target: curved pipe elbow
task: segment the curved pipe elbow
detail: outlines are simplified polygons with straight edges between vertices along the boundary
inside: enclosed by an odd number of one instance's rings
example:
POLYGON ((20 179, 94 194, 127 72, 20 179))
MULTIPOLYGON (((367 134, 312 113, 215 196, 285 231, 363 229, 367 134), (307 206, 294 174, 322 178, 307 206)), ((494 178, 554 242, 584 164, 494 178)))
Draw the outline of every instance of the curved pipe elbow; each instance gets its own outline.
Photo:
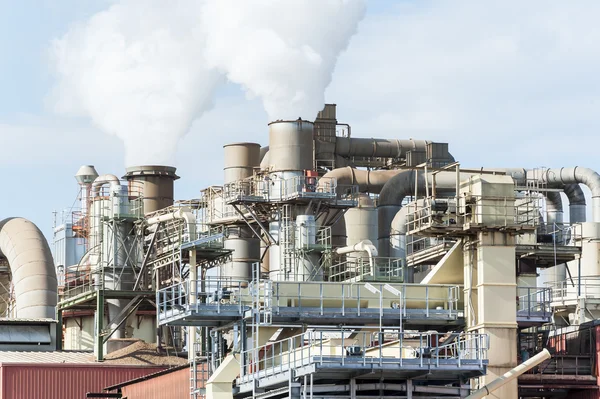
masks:
POLYGON ((163 215, 153 217, 146 220, 148 226, 152 227, 158 224, 158 223, 165 222, 177 219, 181 219, 185 221, 190 239, 194 239, 196 236, 196 219, 193 213, 187 208, 181 208, 170 213, 163 215))
POLYGON ((109 183, 111 187, 116 187, 120 186, 120 181, 118 177, 114 175, 110 174, 106 174, 97 177, 92 184, 92 198, 98 195, 102 186, 109 183))
POLYGON ((35 224, 23 218, 9 218, 0 222, 0 254, 6 257, 10 267, 16 300, 16 316, 20 318, 47 318, 54 319, 56 315, 58 281, 53 259, 49 246, 43 234, 35 224))

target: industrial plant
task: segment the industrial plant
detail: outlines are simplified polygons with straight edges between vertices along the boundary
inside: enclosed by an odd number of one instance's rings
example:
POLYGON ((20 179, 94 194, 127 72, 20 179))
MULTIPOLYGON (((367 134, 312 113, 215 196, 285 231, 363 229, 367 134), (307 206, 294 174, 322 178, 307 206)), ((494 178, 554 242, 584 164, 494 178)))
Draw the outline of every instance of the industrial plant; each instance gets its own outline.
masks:
POLYGON ((178 176, 175 167, 160 165, 131 166, 124 171, 99 171, 87 164, 74 173, 80 191, 75 205, 57 217, 51 246, 37 227, 23 218, 6 219, 0 223, 2 314, 0 321, 0 398, 189 398, 200 399, 285 398, 296 399, 440 398, 599 398, 600 312, 600 174, 583 167, 556 165, 550 168, 526 169, 512 163, 467 169, 451 154, 452 144, 412 138, 387 139, 371 138, 336 119, 336 105, 327 104, 314 120, 275 120, 268 125, 268 143, 232 143, 223 147, 223 184, 198 188, 197 198, 174 199, 175 185, 186 185, 186 176, 178 176), (582 188, 591 190, 591 204, 582 188))

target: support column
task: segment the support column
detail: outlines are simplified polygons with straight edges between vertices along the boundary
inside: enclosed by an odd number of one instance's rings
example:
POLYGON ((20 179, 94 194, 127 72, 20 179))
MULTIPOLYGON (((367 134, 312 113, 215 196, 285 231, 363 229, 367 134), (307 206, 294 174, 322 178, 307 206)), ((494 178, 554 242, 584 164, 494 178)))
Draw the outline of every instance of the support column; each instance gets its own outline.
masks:
MULTIPOLYGON (((515 234, 523 230, 516 228, 524 216, 535 211, 532 206, 515 200, 513 179, 508 176, 482 176, 473 177, 461 184, 461 202, 460 207, 465 216, 465 226, 470 235, 465 246, 464 267, 465 289, 465 313, 467 320, 467 331, 486 334, 489 338, 489 345, 487 374, 479 378, 478 386, 484 386, 513 368, 517 365, 517 296, 515 234)), ((516 379, 486 397, 492 399, 518 399, 518 388, 516 379)))
POLYGON ((413 383, 410 379, 406 381, 406 385, 407 399, 412 399, 413 397, 413 383))
POLYGON ((104 361, 103 345, 104 345, 103 340, 102 333, 104 321, 104 290, 100 289, 97 291, 96 302, 96 322, 95 335, 96 355, 96 359, 99 363, 104 361))
MULTIPOLYGON (((482 232, 477 234, 476 249, 470 252, 471 256, 465 256, 465 289, 470 296, 465 296, 468 325, 468 331, 488 334, 490 341, 488 373, 479 379, 479 386, 485 385, 502 375, 517 365, 516 281, 515 268, 515 246, 514 237, 509 234, 501 232, 482 232), (470 288, 466 287, 470 282, 470 288)), ((517 380, 514 380, 489 396, 490 399, 518 399, 517 380)))

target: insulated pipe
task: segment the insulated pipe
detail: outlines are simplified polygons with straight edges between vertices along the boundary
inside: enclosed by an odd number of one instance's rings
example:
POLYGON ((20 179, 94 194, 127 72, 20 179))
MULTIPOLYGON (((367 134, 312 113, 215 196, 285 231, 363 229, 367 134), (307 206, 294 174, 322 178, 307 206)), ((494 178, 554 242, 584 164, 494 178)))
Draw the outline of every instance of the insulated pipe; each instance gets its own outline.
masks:
POLYGON ((110 174, 106 174, 97 177, 92 184, 92 197, 99 196, 100 189, 103 185, 108 184, 112 187, 120 187, 120 181, 118 177, 114 175, 110 174))
POLYGON ((550 191, 544 193, 546 200, 546 204, 547 224, 554 230, 553 224, 559 225, 559 226, 563 224, 563 205, 561 196, 559 192, 554 192, 550 191))
POLYGON ((592 211, 593 221, 600 224, 600 175, 596 172, 588 168, 576 167, 572 167, 570 168, 559 168, 547 169, 537 176, 536 177, 532 171, 528 171, 528 178, 531 172, 532 178, 537 178, 540 183, 548 184, 549 186, 560 185, 576 184, 578 183, 586 185, 590 190, 592 194, 592 211))
POLYGON ((547 349, 543 349, 542 351, 531 358, 512 369, 500 377, 499 377, 483 387, 466 397, 466 399, 480 399, 485 397, 526 372, 546 360, 551 358, 551 354, 547 349))
POLYGON ((373 157, 396 158, 405 158, 408 151, 421 151, 425 152, 430 141, 422 140, 414 140, 410 139, 406 140, 390 139, 354 138, 336 137, 335 154, 347 157, 373 157))
POLYGON ((43 233, 31 222, 22 218, 8 218, 0 222, 0 255, 6 258, 10 267, 16 300, 16 317, 30 319, 45 318, 56 319, 57 293, 57 277, 51 252, 43 233))
POLYGON ((335 249, 335 253, 340 255, 359 252, 367 252, 370 258, 377 257, 378 253, 377 249, 370 240, 364 240, 352 245, 335 249))
POLYGON ((569 200, 569 221, 571 224, 575 223, 579 223, 586 222, 586 201, 584 193, 579 184, 566 184, 563 190, 569 200))
MULTIPOLYGON (((379 251, 380 255, 386 257, 390 256, 390 248, 389 244, 391 224, 393 219, 401 208, 402 201, 407 196, 415 194, 415 184, 417 184, 418 194, 425 194, 425 175, 423 171, 419 170, 402 170, 386 182, 381 191, 379 196, 378 211, 378 231, 379 251)), ((449 190, 453 192, 456 190, 456 172, 440 172, 435 175, 436 187, 439 193, 445 190, 449 190)), ((464 173, 460 176, 468 177, 473 175, 473 173, 464 173)))
POLYGON ((147 224, 150 226, 156 225, 161 222, 165 222, 177 219, 182 219, 187 223, 188 232, 190 236, 190 240, 194 240, 196 236, 196 219, 193 213, 187 208, 181 208, 173 212, 163 215, 150 218, 146 220, 147 224))
POLYGON ((339 255, 354 253, 366 252, 368 256, 371 269, 374 274, 374 259, 378 254, 377 248, 373 244, 370 240, 365 240, 350 246, 343 247, 335 249, 335 253, 339 255))
POLYGON ((350 167, 346 167, 335 169, 325 174, 322 178, 326 182, 328 178, 335 178, 338 186, 349 186, 354 185, 358 186, 358 191, 362 193, 371 193, 376 194, 380 193, 384 186, 389 180, 403 171, 401 170, 384 170, 370 171, 358 169, 350 167))

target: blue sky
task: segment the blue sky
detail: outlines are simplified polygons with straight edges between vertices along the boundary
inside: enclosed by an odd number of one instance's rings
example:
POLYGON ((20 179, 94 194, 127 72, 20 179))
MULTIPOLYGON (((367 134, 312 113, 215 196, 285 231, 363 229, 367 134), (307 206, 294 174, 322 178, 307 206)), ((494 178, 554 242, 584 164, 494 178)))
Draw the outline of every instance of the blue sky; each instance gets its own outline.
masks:
MULTIPOLYGON (((352 124, 355 136, 391 138, 419 138, 449 142, 451 152, 466 166, 536 167, 584 166, 600 170, 597 152, 600 142, 600 79, 596 76, 600 66, 598 51, 600 3, 591 0, 574 3, 555 1, 394 1, 376 0, 367 2, 367 13, 347 50, 340 57, 325 99, 338 104, 338 120, 352 124)), ((50 237, 53 211, 70 206, 78 190, 73 175, 81 164, 95 164, 99 172, 123 175, 124 151, 120 140, 97 129, 85 117, 73 118, 53 113, 47 99, 55 82, 48 53, 51 40, 63 36, 73 24, 80 23, 112 3, 108 0, 0 0, 0 135, 2 152, 0 167, 4 186, 0 200, 0 217, 21 216, 31 219, 50 237)), ((181 178, 176 187, 178 199, 196 197, 203 186, 220 183, 223 143, 249 139, 266 144, 268 119, 259 99, 250 99, 233 83, 219 88, 213 108, 194 123, 188 134, 180 141, 176 159, 181 178)))

